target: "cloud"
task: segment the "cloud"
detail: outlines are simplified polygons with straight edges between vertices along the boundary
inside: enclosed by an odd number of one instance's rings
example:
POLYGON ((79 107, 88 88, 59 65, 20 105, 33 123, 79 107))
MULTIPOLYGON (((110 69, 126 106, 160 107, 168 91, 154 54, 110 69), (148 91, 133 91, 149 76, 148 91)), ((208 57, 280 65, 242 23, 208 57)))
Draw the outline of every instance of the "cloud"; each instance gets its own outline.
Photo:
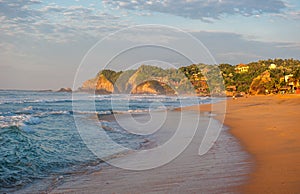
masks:
POLYGON ((14 44, 9 43, 5 42, 1 42, 0 45, 0 55, 6 55, 10 53, 12 51, 16 49, 14 44))
POLYGON ((0 16, 4 16, 9 19, 17 18, 21 18, 36 17, 40 16, 40 15, 39 11, 34 10, 30 9, 30 6, 35 5, 41 4, 43 2, 36 0, 4 0, 0 1, 0 16))
POLYGON ((298 54, 300 49, 300 43, 290 42, 266 42, 254 40, 237 33, 221 32, 199 31, 195 31, 190 33, 201 41, 209 50, 219 64, 224 62, 234 64, 243 63, 260 60, 260 59, 277 58, 298 58, 298 54))
POLYGON ((300 50, 300 42, 280 42, 276 44, 277 49, 278 48, 285 49, 291 49, 300 50))
POLYGON ((287 7, 287 6, 283 0, 239 0, 240 1, 232 0, 171 0, 173 1, 165 0, 145 0, 147 1, 139 0, 116 0, 104 0, 103 2, 106 7, 110 7, 115 9, 140 10, 150 11, 163 13, 194 19, 200 19, 204 21, 209 21, 219 19, 225 15, 233 15, 254 16, 266 13, 279 13, 287 7))
POLYGON ((274 16, 285 19, 290 19, 297 20, 297 22, 300 18, 300 10, 290 10, 284 13, 271 14, 274 16))
POLYGON ((66 9, 65 8, 57 5, 47 5, 43 7, 39 10, 43 12, 59 12, 57 13, 62 12, 66 9))
POLYGON ((292 11, 288 14, 294 19, 300 20, 298 19, 300 19, 300 11, 299 10, 297 11, 292 11))
POLYGON ((82 6, 78 5, 66 6, 61 6, 53 3, 49 4, 42 3, 41 1, 35 0, 2 0, 0 3, 0 19, 1 23, 0 30, 1 31, 0 38, 3 39, 7 36, 16 37, 18 36, 35 40, 40 40, 61 43, 76 41, 77 39, 88 38, 92 37, 98 39, 102 37, 106 33, 110 31, 122 28, 127 26, 127 22, 117 16, 95 9, 94 6, 82 6))

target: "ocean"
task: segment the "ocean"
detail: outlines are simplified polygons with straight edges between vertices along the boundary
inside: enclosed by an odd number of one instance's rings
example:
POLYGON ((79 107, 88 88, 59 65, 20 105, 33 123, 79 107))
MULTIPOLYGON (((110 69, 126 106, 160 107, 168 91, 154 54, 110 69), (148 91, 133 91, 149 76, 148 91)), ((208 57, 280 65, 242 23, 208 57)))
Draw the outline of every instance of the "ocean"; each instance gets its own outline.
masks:
MULTIPOLYGON (((103 161, 95 156, 88 148, 81 138, 74 119, 74 114, 80 115, 81 119, 91 119, 96 112, 98 117, 116 114, 141 113, 151 110, 157 111, 198 104, 209 103, 213 103, 223 99, 204 97, 187 97, 148 95, 141 95, 135 96, 125 95, 96 95, 81 93, 76 93, 76 98, 72 98, 72 93, 65 93, 38 91, 0 90, 0 192, 16 191, 26 187, 39 181, 42 182, 41 187, 51 187, 62 177, 71 176, 74 174, 92 172, 100 169, 103 161), (84 105, 92 100, 96 103, 94 109, 84 105), (80 105, 80 110, 73 108, 74 104, 80 105)), ((113 140, 131 149, 136 150, 140 149, 143 145, 148 135, 132 134, 118 126, 114 120, 99 119, 103 127, 111 130, 105 130, 113 140)), ((104 150, 111 149, 107 142, 102 142, 97 146, 104 150)))

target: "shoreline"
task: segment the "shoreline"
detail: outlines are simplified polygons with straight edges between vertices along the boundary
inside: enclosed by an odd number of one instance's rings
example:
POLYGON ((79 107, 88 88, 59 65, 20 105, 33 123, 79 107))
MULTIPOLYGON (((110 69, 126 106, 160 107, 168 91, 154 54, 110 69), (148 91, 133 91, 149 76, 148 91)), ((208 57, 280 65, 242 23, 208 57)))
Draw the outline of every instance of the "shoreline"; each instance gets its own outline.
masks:
MULTIPOLYGON (((300 133, 298 128, 297 122, 300 117, 300 95, 271 95, 269 96, 251 96, 248 98, 239 98, 235 100, 231 99, 227 100, 227 109, 224 124, 230 128, 229 132, 238 139, 246 151, 251 154, 254 165, 253 171, 249 174, 249 178, 248 182, 240 187, 239 191, 243 193, 298 193, 300 190, 300 133)), ((212 113, 219 114, 218 111, 211 110, 211 105, 201 105, 188 108, 189 109, 198 109, 201 111, 211 111, 212 113)), ((215 118, 220 120, 219 115, 215 118)))
MULTIPOLYGON (((249 157, 247 153, 243 151, 234 137, 228 133, 228 129, 223 128, 220 135, 220 140, 211 148, 207 154, 200 156, 198 154, 198 150, 205 131, 198 130, 190 145, 177 157, 170 162, 160 167, 152 169, 140 171, 135 171, 122 169, 109 165, 100 170, 89 175, 85 175, 78 177, 74 177, 70 180, 64 180, 62 184, 52 190, 51 193, 63 193, 84 192, 91 193, 100 192, 111 193, 115 192, 120 193, 147 193, 156 192, 160 193, 173 192, 177 193, 182 192, 188 193, 203 192, 207 193, 224 192, 235 192, 240 185, 247 180, 245 175, 249 171, 249 167, 247 159, 249 157)), ((191 114, 191 116, 202 119, 200 124, 204 129, 209 125, 219 126, 220 124, 217 120, 213 119, 211 115, 207 114, 200 116, 198 111, 185 111, 181 112, 175 111, 171 111, 170 121, 173 122, 179 114, 191 114)), ((166 126, 167 130, 166 133, 162 132, 158 137, 157 142, 164 143, 174 132, 169 122, 166 126)), ((135 153, 132 153, 116 159, 118 162, 123 164, 127 162, 126 157, 135 158, 135 153)))
MULTIPOLYGON (((231 176, 227 176, 237 168, 241 168, 241 166, 247 166, 249 162, 255 165, 251 172, 239 171, 241 177, 245 178, 246 182, 235 183, 235 188, 230 185, 224 185, 228 180, 218 180, 222 187, 218 185, 218 191, 230 191, 247 193, 258 192, 292 192, 296 193, 299 189, 299 145, 297 142, 299 138, 299 133, 297 130, 297 120, 300 116, 298 112, 300 101, 299 95, 281 95, 273 96, 251 96, 248 98, 228 99, 217 103, 209 104, 203 104, 191 107, 186 107, 168 110, 174 115, 168 120, 172 122, 167 123, 165 128, 170 128, 161 136, 157 136, 160 143, 163 143, 173 135, 179 120, 178 110, 182 110, 181 113, 186 114, 192 113, 193 119, 201 118, 201 113, 208 127, 211 123, 207 121, 210 117, 219 120, 222 124, 226 113, 225 125, 229 127, 221 133, 221 136, 225 134, 225 143, 218 140, 208 154, 210 159, 201 161, 209 165, 219 159, 224 162, 218 167, 226 166, 235 154, 239 156, 244 152, 250 153, 252 157, 231 161, 234 165, 224 174, 221 167, 221 171, 215 171, 215 173, 206 184, 201 183, 200 184, 198 179, 207 179, 206 174, 203 169, 209 172, 215 166, 202 166, 196 163, 191 163, 198 160, 199 155, 195 154, 199 149, 199 144, 204 136, 198 136, 197 143, 193 143, 191 149, 195 150, 184 156, 187 158, 175 159, 178 165, 185 168, 181 169, 176 168, 163 170, 164 166, 160 170, 156 171, 161 177, 144 173, 135 173, 121 170, 109 165, 102 171, 91 172, 91 175, 84 173, 82 176, 86 177, 96 184, 100 180, 107 181, 110 186, 102 185, 105 191, 109 192, 118 189, 123 192, 122 188, 127 186, 127 178, 131 176, 143 177, 150 179, 156 178, 155 182, 149 182, 144 179, 143 183, 149 186, 146 190, 140 190, 136 187, 135 190, 124 189, 129 192, 134 191, 139 193, 150 192, 157 189, 161 191, 174 191, 187 189, 192 192, 197 191, 215 191, 209 187, 215 185, 214 181, 222 176, 232 180, 239 177, 231 176), (238 151, 230 150, 231 146, 226 143, 238 142, 238 151), (123 173, 122 180, 124 182, 119 183, 120 179, 110 172, 123 173), (189 190, 190 181, 192 176, 193 189, 189 190), (229 105, 226 112, 222 102, 229 105), (221 152, 217 152, 220 146, 226 148, 221 152), (175 184, 168 182, 170 178, 175 184), (160 188, 162 183, 167 184, 160 188), (102 177, 105 172, 107 177, 102 177), (225 157, 221 155, 225 153, 225 157), (202 188, 198 187, 201 184, 202 188)), ((56 178, 53 192, 68 191, 85 191, 85 187, 90 193, 100 188, 95 186, 94 190, 89 190, 87 186, 88 182, 82 182, 81 175, 74 175, 57 177, 58 185, 56 185, 56 178), (77 189, 72 190, 72 180, 79 183, 77 189), (80 188, 81 183, 86 186, 80 188)), ((18 190, 22 193, 40 192, 31 187, 26 190, 18 190)), ((137 114, 134 119, 148 121, 144 114, 137 114)), ((150 147, 154 146, 153 142, 145 139, 146 143, 150 147)), ((184 129, 192 129, 188 124, 184 129)), ((130 157, 135 153, 130 153, 126 157, 130 157)), ((53 188, 49 188, 46 192, 51 192, 53 188)), ((126 117, 126 114, 119 114, 122 116, 126 117)), ((146 129, 142 128, 139 130, 143 131, 146 129)), ((132 183, 138 186, 137 182, 132 183)), ((120 160, 124 160, 123 155, 120 160)), ((100 115, 97 113, 98 120, 100 115)), ((158 120, 154 119, 158 124, 158 120)), ((109 126, 106 130, 110 130, 109 126)))
MULTIPOLYGON (((207 119, 211 117, 222 123, 225 115, 224 123, 227 129, 222 131, 216 143, 202 159, 196 154, 190 154, 197 152, 199 148, 199 143, 192 143, 190 148, 183 152, 188 154, 174 159, 176 163, 171 162, 157 169, 142 171, 133 171, 121 169, 108 165, 99 171, 62 180, 62 184, 57 185, 50 193, 97 192, 140 193, 163 192, 204 192, 259 193, 296 193, 300 191, 299 185, 300 181, 300 144, 296 142, 300 137, 296 122, 300 115, 297 111, 300 107, 300 97, 292 95, 274 96, 251 96, 247 98, 229 99, 224 101, 227 105, 225 112, 222 102, 214 104, 204 104, 176 109, 172 112, 193 112, 199 116, 207 119), (210 168, 214 168, 214 161, 219 169, 212 173, 210 168), (239 149, 230 150, 232 146, 239 149), (222 161, 219 165, 218 159, 222 161)), ((126 157, 134 157, 134 153, 115 159, 126 163, 126 157)), ((169 138, 167 135, 161 142, 169 138)))

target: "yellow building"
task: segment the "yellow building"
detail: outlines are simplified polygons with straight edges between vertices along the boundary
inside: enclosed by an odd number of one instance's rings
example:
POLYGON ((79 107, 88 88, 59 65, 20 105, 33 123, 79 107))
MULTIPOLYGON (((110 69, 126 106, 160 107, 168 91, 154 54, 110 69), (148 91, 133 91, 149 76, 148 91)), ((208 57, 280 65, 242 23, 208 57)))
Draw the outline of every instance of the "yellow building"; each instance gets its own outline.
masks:
POLYGON ((269 67, 269 69, 276 69, 278 67, 276 65, 272 63, 269 67))
POLYGON ((245 73, 249 71, 249 66, 244 64, 240 64, 235 67, 235 72, 238 73, 245 73))

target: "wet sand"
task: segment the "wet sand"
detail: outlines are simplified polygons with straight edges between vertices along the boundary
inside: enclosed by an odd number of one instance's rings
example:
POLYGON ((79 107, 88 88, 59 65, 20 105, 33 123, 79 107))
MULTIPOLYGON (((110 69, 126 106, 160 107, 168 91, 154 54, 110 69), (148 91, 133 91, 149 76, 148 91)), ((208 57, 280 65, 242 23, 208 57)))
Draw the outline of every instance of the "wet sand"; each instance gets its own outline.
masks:
MULTIPOLYGON (((230 127, 230 133, 239 139, 244 147, 253 157, 254 169, 250 174, 247 182, 238 189, 243 193, 300 193, 300 125, 299 121, 300 115, 300 95, 279 95, 277 96, 251 96, 248 98, 239 98, 236 100, 228 100, 226 113, 225 124, 230 127)), ((210 111, 211 105, 202 105, 199 110, 206 111, 210 111)), ((193 107, 187 109, 197 109, 200 107, 193 107)))
MULTIPOLYGON (((245 184, 251 169, 250 157, 241 147, 237 139, 228 133, 226 128, 223 128, 217 141, 207 153, 201 156, 198 153, 200 144, 209 125, 214 129, 218 129, 223 124, 212 118, 207 114, 200 114, 196 109, 191 111, 172 111, 162 129, 156 135, 157 144, 162 144, 165 140, 170 138, 170 134, 174 134, 174 129, 172 125, 178 125, 178 115, 185 114, 189 119, 194 120, 200 118, 199 128, 193 138, 188 136, 183 138, 192 138, 192 142, 189 145, 180 155, 170 162, 160 167, 141 171, 127 170, 108 165, 104 166, 101 170, 90 174, 66 178, 55 188, 50 193, 228 193, 237 192, 240 185, 245 184)), ((122 164, 126 164, 128 158, 132 159, 136 157, 135 152, 114 160, 122 164)), ((139 166, 139 160, 135 161, 139 166)), ((174 150, 178 149, 175 145, 174 150)), ((149 150, 150 155, 152 150, 149 150)))
MULTIPOLYGON (((285 95, 281 96, 251 96, 247 98, 240 98, 236 100, 228 99, 226 112, 222 103, 214 105, 205 105, 183 108, 183 112, 192 111, 200 117, 202 129, 209 125, 209 113, 216 114, 215 118, 223 121, 225 115, 225 124, 230 130, 222 130, 218 139, 208 153, 202 156, 198 156, 199 143, 203 137, 203 131, 199 129, 190 145, 179 157, 167 164, 158 168, 144 171, 136 171, 126 170, 106 165, 99 171, 89 174, 64 178, 58 186, 48 192, 57 193, 300 193, 300 134, 299 130, 300 106, 300 96, 294 95, 285 95), (199 111, 204 112, 206 116, 199 115, 199 111)), ((166 131, 167 136, 159 136, 162 142, 173 132, 166 131)), ((126 157, 135 157, 129 154, 118 161, 126 163, 126 157)))

